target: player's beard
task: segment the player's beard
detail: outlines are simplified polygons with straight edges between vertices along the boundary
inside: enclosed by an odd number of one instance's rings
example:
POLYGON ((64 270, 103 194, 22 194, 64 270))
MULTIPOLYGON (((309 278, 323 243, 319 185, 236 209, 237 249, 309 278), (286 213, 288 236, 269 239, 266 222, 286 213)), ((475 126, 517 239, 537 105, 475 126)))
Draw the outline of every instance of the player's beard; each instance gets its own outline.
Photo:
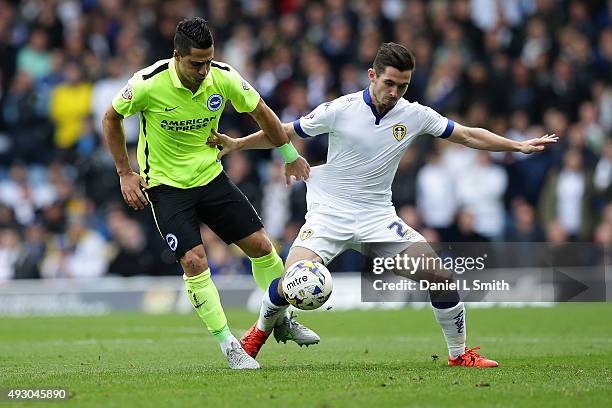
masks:
POLYGON ((389 98, 384 98, 381 104, 381 106, 383 109, 383 111, 387 111, 392 109, 396 104, 398 100, 397 99, 389 98))

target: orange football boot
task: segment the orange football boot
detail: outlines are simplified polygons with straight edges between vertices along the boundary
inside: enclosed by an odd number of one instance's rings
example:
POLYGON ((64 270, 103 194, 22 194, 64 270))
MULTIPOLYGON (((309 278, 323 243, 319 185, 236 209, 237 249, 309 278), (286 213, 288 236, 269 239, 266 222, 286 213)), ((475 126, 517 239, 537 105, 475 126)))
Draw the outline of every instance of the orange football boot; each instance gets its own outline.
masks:
POLYGON ((257 321, 247 332, 246 331, 240 340, 241 344, 246 353, 252 357, 255 358, 261 348, 265 343, 269 335, 263 331, 257 328, 257 321))
POLYGON ((461 366, 483 368, 496 367, 499 365, 496 361, 488 359, 482 356, 475 352, 481 348, 478 346, 473 348, 466 348, 464 353, 455 359, 454 359, 449 356, 448 361, 448 366, 461 366))

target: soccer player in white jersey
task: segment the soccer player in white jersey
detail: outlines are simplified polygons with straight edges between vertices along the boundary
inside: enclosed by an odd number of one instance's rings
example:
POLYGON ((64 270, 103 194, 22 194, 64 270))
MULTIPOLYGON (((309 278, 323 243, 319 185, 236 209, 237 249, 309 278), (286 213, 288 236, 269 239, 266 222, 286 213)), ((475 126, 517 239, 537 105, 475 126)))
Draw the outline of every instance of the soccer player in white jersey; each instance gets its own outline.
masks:
MULTIPOLYGON (((301 260, 316 260, 328 265, 337 255, 350 248, 356 249, 369 256, 384 257, 407 254, 414 243, 426 241, 419 233, 408 226, 397 215, 391 200, 391 185, 402 155, 417 136, 427 134, 480 150, 532 153, 542 151, 545 145, 559 141, 555 134, 520 142, 513 141, 481 128, 466 127, 447 119, 428 107, 402 99, 410 82, 415 63, 413 54, 404 47, 394 43, 385 43, 379 49, 372 68, 368 69, 370 84, 365 90, 344 96, 319 106, 308 115, 282 126, 290 138, 306 138, 329 133, 329 146, 326 164, 312 168, 307 184, 307 198, 308 210, 306 221, 294 242, 285 263, 288 267, 301 260)), ((448 364, 453 366, 496 367, 498 363, 477 354, 478 347, 466 348, 466 326, 464 305, 456 291, 429 291, 436 320, 442 329, 449 351, 448 364)), ((277 318, 288 306, 281 289, 281 277, 270 283, 269 290, 265 293, 259 319, 241 340, 242 347, 254 358, 273 329, 277 318)), ((223 145, 220 157, 235 150, 274 148, 261 130, 260 132, 236 140, 217 133, 209 138, 209 143, 223 145)), ((422 270, 408 277, 416 280, 425 279, 438 282, 452 281, 452 275, 449 271, 422 270)))

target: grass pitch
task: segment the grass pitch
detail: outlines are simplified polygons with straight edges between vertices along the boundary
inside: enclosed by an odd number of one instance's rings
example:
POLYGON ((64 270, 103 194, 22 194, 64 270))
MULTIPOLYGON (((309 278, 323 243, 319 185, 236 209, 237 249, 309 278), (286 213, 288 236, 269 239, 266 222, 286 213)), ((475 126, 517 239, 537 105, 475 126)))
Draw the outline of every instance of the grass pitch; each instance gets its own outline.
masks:
MULTIPOLYGON (((445 344, 431 310, 370 311, 303 313, 298 319, 321 334, 322 343, 309 348, 279 344, 270 339, 258 357, 263 370, 240 372, 228 370, 216 342, 204 330, 195 315, 162 315, 118 314, 96 317, 0 318, 0 388, 69 388, 70 400, 54 402, 51 406, 119 407, 184 406, 213 407, 374 407, 378 408, 415 406, 424 407, 551 407, 608 406, 612 398, 612 304, 567 304, 551 308, 493 309, 468 309, 467 320, 469 346, 481 345, 483 354, 501 362, 498 369, 446 368, 445 344)), ((240 335, 255 320, 255 315, 242 311, 229 311, 228 316, 235 334, 240 335)), ((51 404, 36 402, 16 405, 40 407, 51 404)))

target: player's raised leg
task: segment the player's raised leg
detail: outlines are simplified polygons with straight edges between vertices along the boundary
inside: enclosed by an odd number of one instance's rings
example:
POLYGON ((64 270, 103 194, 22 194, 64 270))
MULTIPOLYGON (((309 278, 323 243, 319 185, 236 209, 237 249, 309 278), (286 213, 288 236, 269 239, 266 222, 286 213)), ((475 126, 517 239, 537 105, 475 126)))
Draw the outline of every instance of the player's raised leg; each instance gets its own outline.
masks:
MULTIPOLYGON (((290 340, 294 341, 301 346, 308 346, 319 342, 320 338, 315 332, 296 321, 293 316, 286 313, 288 304, 283 306, 285 313, 280 313, 274 325, 274 337, 276 341, 285 343, 290 340)), ((316 253, 309 249, 304 247, 294 246, 290 251, 288 255, 285 269, 302 260, 315 260, 319 262, 324 262, 316 253)), ((285 303, 286 301, 282 292, 282 278, 277 281, 276 287, 273 283, 268 290, 268 299, 270 288, 276 289, 276 296, 273 297, 278 301, 280 297, 285 303)), ((263 327, 269 324, 264 321, 265 315, 260 312, 260 322, 257 323, 263 327)), ((264 303, 267 297, 264 296, 264 303)), ((272 302, 271 303, 265 306, 271 306, 272 302)))
MULTIPOLYGON (((498 367, 498 362, 481 356, 475 352, 480 347, 466 348, 466 334, 467 328, 465 307, 457 290, 429 290, 430 299, 436 320, 442 329, 447 345, 449 354, 448 361, 449 366, 498 367)), ((452 274, 447 269, 435 267, 441 262, 426 262, 423 264, 433 266, 429 269, 424 268, 412 273, 406 274, 401 271, 395 271, 401 275, 417 281, 426 280, 432 283, 454 282, 452 274)), ((402 252, 401 256, 418 257, 424 256, 434 258, 438 257, 434 250, 425 242, 418 242, 402 252)))
MULTIPOLYGON (((273 330, 275 338, 278 342, 292 340, 301 346, 319 343, 320 339, 316 333, 297 322, 292 316, 288 316, 286 312, 289 304, 282 293, 281 285, 282 279, 280 277, 273 280, 264 291, 259 319, 244 335, 241 339, 241 343, 243 347, 251 356, 255 357, 273 330)), ((290 252, 286 264, 290 265, 301 260, 310 259, 321 260, 314 252, 308 249, 300 247, 293 247, 290 252)))
POLYGON ((187 295, 196 312, 213 336, 218 340, 222 351, 225 355, 231 369, 254 369, 259 368, 259 364, 244 351, 229 329, 226 317, 222 307, 218 291, 212 280, 211 275, 203 245, 198 245, 185 253, 180 259, 184 272, 184 278, 187 295))

